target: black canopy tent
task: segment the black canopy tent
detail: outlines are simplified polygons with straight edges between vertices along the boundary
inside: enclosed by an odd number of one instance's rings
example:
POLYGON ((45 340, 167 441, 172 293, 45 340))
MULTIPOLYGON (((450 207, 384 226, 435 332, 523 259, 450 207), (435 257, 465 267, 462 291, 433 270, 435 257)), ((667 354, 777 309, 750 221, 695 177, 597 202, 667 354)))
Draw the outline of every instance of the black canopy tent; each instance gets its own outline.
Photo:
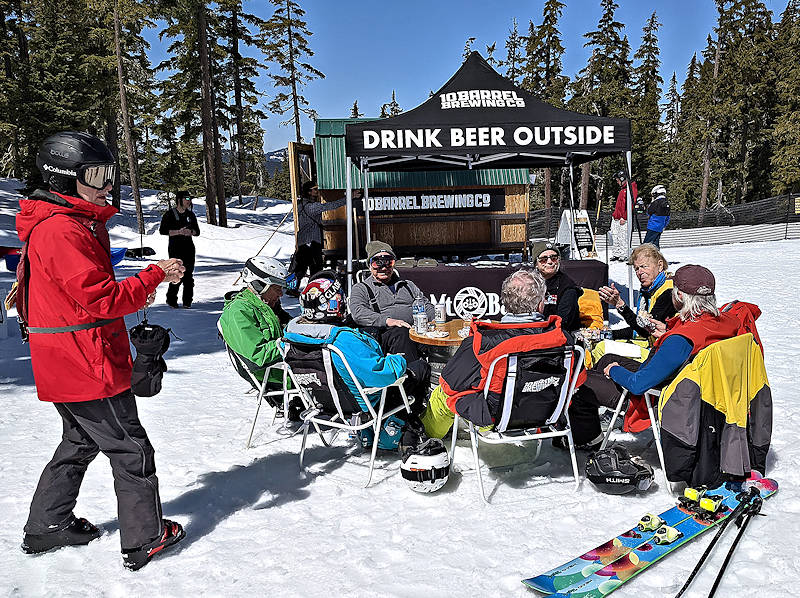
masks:
MULTIPOLYGON (((418 107, 394 117, 346 125, 345 135, 347 162, 347 264, 348 280, 352 277, 352 199, 351 166, 354 159, 364 175, 370 169, 378 171, 450 169, 569 167, 572 182, 574 166, 608 155, 625 153, 629 180, 630 172, 631 127, 629 119, 593 116, 560 109, 545 103, 499 74, 476 52, 472 52, 459 69, 441 89, 418 107)), ((370 239, 368 200, 369 189, 364 188, 366 235, 370 239)), ((628 239, 631 232, 631 191, 628 183, 628 239)), ((570 184, 570 203, 574 207, 573 189, 570 184)), ((632 289, 632 273, 629 271, 629 289, 632 289)))

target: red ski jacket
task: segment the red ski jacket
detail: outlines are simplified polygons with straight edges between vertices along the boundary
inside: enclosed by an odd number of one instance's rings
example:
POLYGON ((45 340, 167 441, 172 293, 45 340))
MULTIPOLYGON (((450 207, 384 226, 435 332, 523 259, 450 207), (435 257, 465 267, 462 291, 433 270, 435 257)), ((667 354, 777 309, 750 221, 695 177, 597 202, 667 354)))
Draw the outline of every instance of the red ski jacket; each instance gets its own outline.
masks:
POLYGON ((116 282, 111 264, 109 238, 105 224, 118 210, 112 206, 97 206, 79 198, 38 191, 29 199, 20 201, 21 209, 15 220, 20 240, 28 243, 29 272, 28 291, 28 325, 32 328, 55 328, 92 323, 107 319, 115 320, 102 326, 70 332, 31 332, 29 341, 32 366, 39 399, 52 402, 75 402, 111 397, 130 388, 132 364, 128 335, 123 317, 143 307, 147 297, 164 278, 164 271, 152 264, 131 278, 116 282))

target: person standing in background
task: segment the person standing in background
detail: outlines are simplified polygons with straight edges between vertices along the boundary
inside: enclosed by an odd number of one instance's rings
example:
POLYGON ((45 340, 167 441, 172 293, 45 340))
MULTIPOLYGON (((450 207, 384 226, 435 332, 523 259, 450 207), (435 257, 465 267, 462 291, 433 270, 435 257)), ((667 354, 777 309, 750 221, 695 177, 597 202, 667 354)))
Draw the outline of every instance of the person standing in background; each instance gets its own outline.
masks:
MULTIPOLYGON (((628 258, 627 213, 627 187, 625 183, 625 172, 621 170, 616 173, 615 177, 620 189, 617 198, 614 210, 612 216, 612 221, 611 230, 613 241, 611 261, 626 261, 628 258)), ((635 181, 631 181, 630 184, 633 196, 631 205, 635 205, 638 193, 637 186, 635 181)))
POLYGON ((173 308, 178 308, 178 287, 183 284, 182 302, 184 308, 190 308, 192 303, 194 283, 193 278, 193 270, 195 262, 195 248, 192 237, 199 236, 200 232, 198 221, 192 210, 192 200, 187 191, 181 190, 176 193, 176 207, 168 210, 163 216, 159 230, 160 234, 169 236, 168 254, 170 258, 181 259, 186 269, 182 280, 170 284, 166 296, 166 303, 173 308))
POLYGON ((663 232, 668 226, 670 219, 670 206, 667 198, 666 189, 663 185, 657 185, 652 188, 651 194, 652 200, 647 209, 648 219, 646 236, 643 243, 652 243, 655 247, 660 248, 660 238, 663 232))
MULTIPOLYGON (((312 181, 307 181, 302 186, 301 194, 297 200, 297 236, 296 240, 297 248, 291 259, 287 282, 287 294, 297 297, 301 289, 300 284, 304 276, 312 276, 321 270, 324 264, 323 249, 323 237, 322 214, 327 211, 338 209, 346 204, 346 196, 334 201, 321 203, 318 185, 312 181)), ((353 199, 360 199, 362 195, 361 190, 353 190, 353 199)))

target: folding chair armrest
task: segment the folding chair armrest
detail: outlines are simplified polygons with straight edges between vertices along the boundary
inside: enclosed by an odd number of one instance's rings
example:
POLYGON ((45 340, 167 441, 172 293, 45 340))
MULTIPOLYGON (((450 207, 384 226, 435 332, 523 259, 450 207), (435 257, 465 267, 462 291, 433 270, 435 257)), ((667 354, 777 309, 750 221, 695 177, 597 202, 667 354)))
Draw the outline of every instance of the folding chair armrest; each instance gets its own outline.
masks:
POLYGON ((363 388, 364 392, 370 394, 377 392, 379 392, 392 387, 401 386, 405 381, 408 376, 404 374, 392 383, 385 386, 375 387, 367 387, 363 388))

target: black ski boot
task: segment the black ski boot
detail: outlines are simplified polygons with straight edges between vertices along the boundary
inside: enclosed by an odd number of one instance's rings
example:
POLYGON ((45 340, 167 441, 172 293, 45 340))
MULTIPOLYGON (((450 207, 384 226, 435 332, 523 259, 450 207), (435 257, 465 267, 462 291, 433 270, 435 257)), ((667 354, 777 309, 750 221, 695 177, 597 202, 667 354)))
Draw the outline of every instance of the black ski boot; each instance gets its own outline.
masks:
POLYGON ((164 529, 160 537, 154 541, 137 548, 131 549, 126 549, 122 551, 123 564, 128 569, 134 571, 141 569, 149 562, 151 558, 165 549, 175 544, 185 537, 185 532, 180 524, 166 519, 163 519, 163 526, 164 529))
POLYGON ((25 554, 37 554, 67 546, 84 545, 101 536, 100 530, 84 518, 75 518, 64 528, 54 532, 42 534, 25 534, 21 548, 25 554))

